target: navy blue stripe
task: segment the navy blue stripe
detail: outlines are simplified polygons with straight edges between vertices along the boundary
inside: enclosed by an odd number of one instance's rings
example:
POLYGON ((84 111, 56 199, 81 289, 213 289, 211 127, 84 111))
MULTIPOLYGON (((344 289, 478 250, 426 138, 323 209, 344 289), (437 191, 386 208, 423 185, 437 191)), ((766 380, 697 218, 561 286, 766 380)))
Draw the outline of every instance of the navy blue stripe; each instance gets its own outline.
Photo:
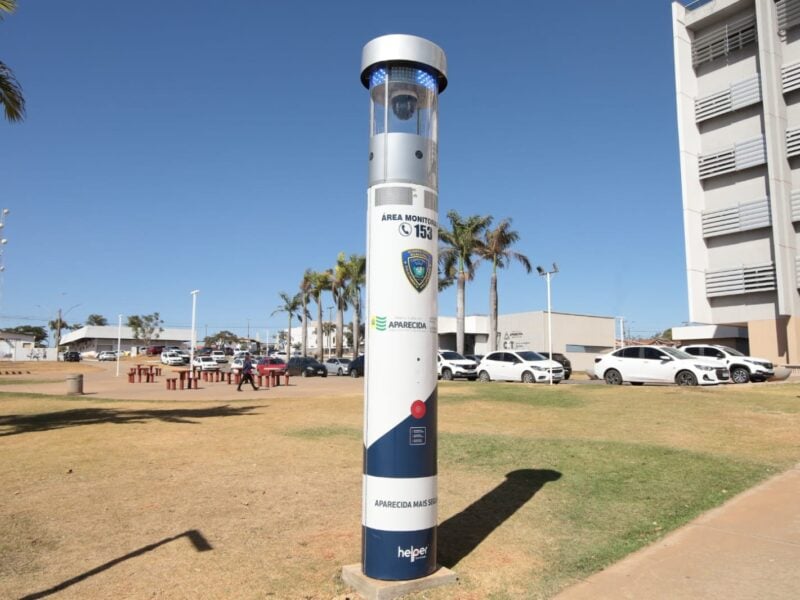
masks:
POLYGON ((362 567, 364 574, 371 578, 385 580, 407 580, 420 578, 432 574, 436 569, 436 528, 415 531, 393 532, 378 530, 362 526, 362 567))
MULTIPOLYGON (((381 477, 412 478, 433 476, 437 474, 437 389, 435 388, 425 403, 426 411, 424 418, 418 419, 410 415, 410 408, 414 398, 408 400, 409 416, 395 427, 365 449, 364 460, 364 473, 371 476, 381 477), (419 442, 420 429, 424 428, 425 444, 412 444, 412 436, 419 442)), ((370 402, 378 406, 379 402, 371 398, 370 402)))

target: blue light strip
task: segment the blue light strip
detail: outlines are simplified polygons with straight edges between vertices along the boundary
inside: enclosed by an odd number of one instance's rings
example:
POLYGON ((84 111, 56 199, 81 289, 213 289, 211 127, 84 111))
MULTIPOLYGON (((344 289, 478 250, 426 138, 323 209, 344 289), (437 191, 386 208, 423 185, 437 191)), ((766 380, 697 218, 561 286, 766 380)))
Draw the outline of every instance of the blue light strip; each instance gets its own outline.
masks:
POLYGON ((375 68, 370 74, 369 85, 370 89, 383 84, 387 81, 387 76, 393 82, 399 82, 412 83, 423 87, 430 90, 437 91, 437 81, 434 75, 424 70, 416 68, 403 66, 391 66, 388 70, 384 67, 375 68))

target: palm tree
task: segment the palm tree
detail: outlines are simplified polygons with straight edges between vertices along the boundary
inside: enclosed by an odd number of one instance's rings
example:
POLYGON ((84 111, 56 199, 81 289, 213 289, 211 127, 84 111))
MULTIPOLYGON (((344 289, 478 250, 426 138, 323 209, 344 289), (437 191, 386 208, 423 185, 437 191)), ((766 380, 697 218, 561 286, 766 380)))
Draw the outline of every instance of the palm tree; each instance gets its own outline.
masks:
POLYGON ((286 347, 287 349, 287 362, 292 353, 291 335, 292 319, 299 311, 302 305, 301 293, 295 294, 294 296, 290 296, 285 292, 280 292, 279 295, 283 302, 283 304, 278 306, 271 314, 271 317, 278 313, 285 312, 288 316, 287 341, 286 347))
MULTIPOLYGON (((10 68, 0 60, 0 104, 3 104, 6 119, 10 122, 20 121, 24 118, 25 112, 25 102, 22 93, 22 89, 10 68)), ((16 0, 0 0, 0 20, 2 20, 2 12, 9 13, 13 13, 16 9, 16 0)))
POLYGON ((361 290, 366 282, 366 260, 365 255, 351 254, 347 260, 343 262, 343 268, 346 273, 346 279, 345 295, 350 304, 353 306, 353 321, 352 325, 353 347, 353 359, 357 358, 359 353, 360 339, 360 326, 362 322, 361 307, 361 290))
POLYGON ((457 352, 464 354, 465 282, 473 279, 477 265, 480 260, 473 262, 473 256, 480 255, 484 247, 481 235, 491 225, 492 217, 475 215, 465 218, 460 215, 454 210, 450 210, 447 215, 451 225, 451 230, 440 228, 439 233, 439 239, 444 244, 439 251, 443 271, 446 278, 455 278, 457 283, 457 330, 456 334, 457 352))
POLYGON ((323 355, 323 338, 322 315, 322 292, 331 289, 331 284, 332 270, 317 272, 312 272, 310 295, 317 304, 317 326, 316 330, 317 336, 317 346, 320 360, 323 355))
POLYGON ((108 326, 108 321, 104 316, 97 314, 90 314, 87 318, 86 325, 97 326, 108 326))
POLYGON ((301 339, 302 345, 302 355, 306 357, 307 353, 308 319, 309 314, 307 308, 308 298, 312 285, 312 279, 314 272, 310 269, 307 268, 300 283, 300 290, 302 306, 302 317, 301 315, 302 329, 301 339))
POLYGON ((347 295, 348 272, 346 266, 346 261, 344 252, 340 252, 337 258, 337 262, 332 271, 331 282, 331 293, 337 310, 336 325, 336 331, 340 333, 336 337, 336 356, 341 357, 343 350, 343 336, 342 336, 344 320, 344 311, 348 308, 347 295))
POLYGON ((484 246, 480 251, 481 256, 492 263, 492 273, 490 283, 490 319, 489 350, 494 352, 497 348, 498 301, 497 290, 497 269, 508 267, 512 259, 517 261, 526 269, 527 273, 531 273, 532 267, 528 257, 520 253, 510 250, 511 246, 519 240, 519 233, 510 229, 512 220, 508 218, 500 222, 495 229, 485 231, 484 238, 484 246))

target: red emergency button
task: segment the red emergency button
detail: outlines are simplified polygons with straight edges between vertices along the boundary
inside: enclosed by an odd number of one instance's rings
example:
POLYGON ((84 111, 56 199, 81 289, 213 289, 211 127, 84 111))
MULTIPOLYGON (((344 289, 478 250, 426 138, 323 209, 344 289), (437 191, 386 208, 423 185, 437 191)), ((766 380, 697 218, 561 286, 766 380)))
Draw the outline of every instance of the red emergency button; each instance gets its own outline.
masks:
POLYGON ((424 417, 426 413, 426 406, 424 401, 417 400, 412 403, 411 408, 411 414, 415 419, 420 419, 424 417))

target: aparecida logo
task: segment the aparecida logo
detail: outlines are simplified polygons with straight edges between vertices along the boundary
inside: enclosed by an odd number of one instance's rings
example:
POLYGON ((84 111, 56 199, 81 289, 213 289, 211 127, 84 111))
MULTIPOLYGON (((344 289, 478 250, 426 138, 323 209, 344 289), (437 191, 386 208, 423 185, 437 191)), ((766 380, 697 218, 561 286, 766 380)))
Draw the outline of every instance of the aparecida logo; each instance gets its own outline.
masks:
POLYGON ((383 316, 374 316, 371 320, 371 324, 373 328, 379 331, 385 331, 387 326, 387 317, 383 316))
POLYGON ((398 546, 398 558, 409 558, 411 563, 418 559, 424 558, 427 554, 428 548, 427 546, 419 548, 416 548, 412 545, 409 549, 404 549, 398 546))

